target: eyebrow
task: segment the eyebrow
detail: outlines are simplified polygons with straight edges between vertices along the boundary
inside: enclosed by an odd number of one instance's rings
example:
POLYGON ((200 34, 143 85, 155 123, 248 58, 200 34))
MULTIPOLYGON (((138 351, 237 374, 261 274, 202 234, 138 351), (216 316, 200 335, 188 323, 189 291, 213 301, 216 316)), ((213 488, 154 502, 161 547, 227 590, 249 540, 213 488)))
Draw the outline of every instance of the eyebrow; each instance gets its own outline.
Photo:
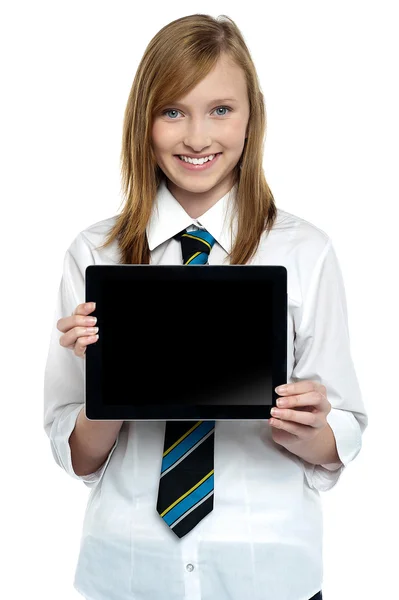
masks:
MULTIPOLYGON (((210 105, 214 104, 218 104, 226 102, 236 102, 238 101, 234 98, 222 98, 220 99, 215 99, 209 102, 208 104, 210 105)), ((178 105, 183 107, 186 108, 186 105, 183 103, 175 101, 168 104, 174 105, 178 105)))

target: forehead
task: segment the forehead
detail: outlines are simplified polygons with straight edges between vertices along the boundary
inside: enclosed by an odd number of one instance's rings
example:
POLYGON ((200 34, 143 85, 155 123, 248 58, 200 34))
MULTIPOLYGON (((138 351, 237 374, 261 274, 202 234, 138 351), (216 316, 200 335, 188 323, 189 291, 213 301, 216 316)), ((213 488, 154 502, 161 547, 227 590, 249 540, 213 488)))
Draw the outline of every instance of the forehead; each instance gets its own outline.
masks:
POLYGON ((247 97, 247 89, 245 73, 238 65, 224 57, 218 60, 213 69, 189 92, 185 95, 175 99, 172 103, 184 108, 191 108, 198 107, 211 108, 211 105, 215 106, 226 103, 239 104, 245 104, 247 97))
MULTIPOLYGON (((238 99, 232 97, 228 98, 229 97, 224 97, 222 98, 217 98, 209 100, 204 99, 204 104, 207 105, 213 105, 227 103, 227 102, 234 103, 239 103, 238 99)), ((177 101, 172 102, 181 106, 185 108, 187 108, 191 105, 188 103, 177 101)), ((195 103, 198 104, 199 100, 195 103)))

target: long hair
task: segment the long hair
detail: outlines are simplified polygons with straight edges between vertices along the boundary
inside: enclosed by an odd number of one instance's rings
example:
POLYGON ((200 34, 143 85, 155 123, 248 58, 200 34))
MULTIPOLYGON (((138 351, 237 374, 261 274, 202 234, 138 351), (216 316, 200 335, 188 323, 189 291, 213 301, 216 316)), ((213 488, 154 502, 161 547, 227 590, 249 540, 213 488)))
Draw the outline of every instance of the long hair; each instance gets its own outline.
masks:
POLYGON ((195 14, 180 18, 163 27, 149 43, 136 72, 124 113, 121 156, 121 174, 124 206, 101 248, 108 246, 117 238, 122 264, 150 264, 150 252, 145 232, 159 185, 166 177, 156 162, 151 141, 153 117, 164 105, 185 96, 213 69, 221 55, 228 56, 245 74, 250 112, 244 149, 232 175, 236 191, 237 232, 229 257, 231 264, 244 264, 256 253, 262 233, 271 230, 277 214, 274 198, 263 173, 263 146, 266 129, 266 118, 263 94, 260 89, 257 74, 248 49, 237 26, 229 17, 222 15, 216 19, 206 14, 195 14))

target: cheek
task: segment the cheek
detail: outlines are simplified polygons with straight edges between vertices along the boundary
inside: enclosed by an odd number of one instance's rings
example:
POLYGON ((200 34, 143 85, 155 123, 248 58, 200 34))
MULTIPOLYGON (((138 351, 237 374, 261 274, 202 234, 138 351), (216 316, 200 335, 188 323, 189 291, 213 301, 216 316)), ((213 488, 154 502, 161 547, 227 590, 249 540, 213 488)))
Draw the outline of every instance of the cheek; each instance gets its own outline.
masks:
POLYGON ((171 132, 169 127, 165 127, 162 123, 158 122, 154 122, 152 129, 152 142, 155 150, 159 152, 165 151, 169 151, 170 147, 175 143, 173 132, 171 132))
POLYGON ((245 132, 246 130, 245 126, 242 122, 238 121, 234 122, 232 122, 231 127, 229 131, 229 135, 231 140, 232 145, 240 145, 244 139, 246 134, 245 132))
POLYGON ((230 151, 232 156, 237 153, 241 153, 243 146, 245 135, 245 129, 243 133, 242 127, 234 125, 230 127, 223 134, 216 138, 224 147, 230 151))

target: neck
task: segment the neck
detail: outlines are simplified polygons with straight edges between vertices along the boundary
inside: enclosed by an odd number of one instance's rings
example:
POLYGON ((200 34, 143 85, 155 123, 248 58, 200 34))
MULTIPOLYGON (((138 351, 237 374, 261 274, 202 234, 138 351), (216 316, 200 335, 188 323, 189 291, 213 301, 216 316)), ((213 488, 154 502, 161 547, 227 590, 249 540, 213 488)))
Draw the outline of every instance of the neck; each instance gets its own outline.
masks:
POLYGON ((197 192, 185 189, 178 186, 173 182, 167 178, 166 183, 168 189, 191 218, 196 219, 200 217, 219 201, 220 199, 230 191, 233 186, 231 179, 227 179, 221 182, 209 190, 202 192, 197 192))

